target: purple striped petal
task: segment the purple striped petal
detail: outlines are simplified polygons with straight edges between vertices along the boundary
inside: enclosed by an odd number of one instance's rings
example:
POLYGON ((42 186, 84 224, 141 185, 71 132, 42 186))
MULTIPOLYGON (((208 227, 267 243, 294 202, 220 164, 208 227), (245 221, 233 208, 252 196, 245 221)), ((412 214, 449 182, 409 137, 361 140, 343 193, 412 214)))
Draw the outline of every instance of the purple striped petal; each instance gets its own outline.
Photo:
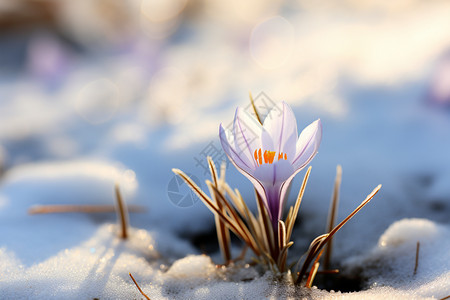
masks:
POLYGON ((224 150, 226 154, 232 163, 238 170, 242 174, 247 177, 254 186, 257 191, 261 196, 267 204, 266 194, 265 189, 263 185, 259 180, 254 177, 254 171, 251 166, 249 166, 243 158, 238 153, 234 145, 234 139, 231 132, 225 130, 221 124, 219 128, 219 134, 221 143, 224 150))
POLYGON ((239 107, 236 111, 233 130, 234 130, 234 138, 235 148, 239 156, 249 164, 254 170, 258 167, 254 158, 254 151, 261 148, 261 137, 262 127, 256 119, 241 109, 239 107))
MULTIPOLYGON (((297 125, 295 116, 291 108, 285 102, 281 102, 272 109, 266 118, 263 125, 264 128, 268 133, 271 138, 273 148, 269 148, 268 150, 276 151, 278 153, 282 152, 287 154, 289 160, 292 161, 295 155, 298 131, 297 133, 297 125)), ((263 138, 263 143, 268 145, 267 139, 263 138)))
POLYGON ((305 128, 301 133, 297 142, 296 147, 296 153, 295 157, 292 162, 294 169, 301 169, 305 167, 312 159, 316 154, 321 142, 322 134, 322 125, 320 119, 318 119, 305 128))

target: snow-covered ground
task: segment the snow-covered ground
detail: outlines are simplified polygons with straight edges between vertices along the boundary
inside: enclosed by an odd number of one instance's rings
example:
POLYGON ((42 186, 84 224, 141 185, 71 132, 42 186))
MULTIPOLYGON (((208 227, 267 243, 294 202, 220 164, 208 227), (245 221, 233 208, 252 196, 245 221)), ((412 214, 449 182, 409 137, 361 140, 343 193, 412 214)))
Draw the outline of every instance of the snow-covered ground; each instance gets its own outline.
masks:
MULTIPOLYGON (((127 273, 131 272, 150 299, 279 299, 303 297, 309 299, 439 299, 450 295, 450 101, 448 51, 450 47, 450 5, 444 1, 340 1, 339 5, 321 1, 312 2, 251 1, 245 8, 242 1, 193 1, 172 0, 155 15, 154 1, 108 2, 108 13, 86 0, 60 4, 53 30, 6 31, 0 38, 0 157, 0 299, 126 299, 142 297, 127 273), (290 260, 299 259, 315 236, 324 233, 336 165, 342 164, 343 176, 338 221, 350 213, 378 183, 384 185, 378 195, 335 236, 333 262, 346 278, 355 278, 357 291, 349 292, 349 284, 333 285, 334 291, 300 288, 244 263, 227 268, 215 267, 222 262, 215 239, 213 215, 176 178, 170 169, 176 167, 195 176, 205 190, 205 153, 211 154, 217 164, 223 156, 218 137, 219 123, 230 124, 237 106, 248 107, 249 90, 263 113, 277 101, 285 100, 293 107, 300 129, 320 117, 324 126, 320 151, 311 164, 313 168, 294 233, 290 260), (147 207, 144 213, 130 213, 130 239, 121 241, 115 213, 86 214, 80 213, 30 215, 27 210, 36 205, 70 204, 77 205, 114 204, 114 185, 118 182, 127 203, 147 207), (414 275, 417 241, 420 245, 418 265, 414 275)), ((229 184, 239 188, 251 208, 255 208, 252 185, 230 165, 226 171, 229 184)), ((0 11, 19 11, 23 9, 0 0, 0 11)), ((292 185, 290 205, 298 189, 301 173, 292 185)), ((237 257, 241 247, 235 244, 232 251, 237 257)))

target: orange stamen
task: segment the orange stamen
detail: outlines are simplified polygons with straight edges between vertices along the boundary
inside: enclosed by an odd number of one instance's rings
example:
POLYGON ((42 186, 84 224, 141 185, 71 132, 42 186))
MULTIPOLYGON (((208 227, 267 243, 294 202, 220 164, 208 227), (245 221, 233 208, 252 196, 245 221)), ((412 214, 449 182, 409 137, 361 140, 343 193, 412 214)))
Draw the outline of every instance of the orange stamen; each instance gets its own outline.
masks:
MULTIPOLYGON (((264 163, 268 164, 272 164, 274 161, 276 153, 277 152, 273 151, 265 150, 262 154, 262 149, 260 148, 254 151, 254 157, 256 162, 259 166, 263 164, 263 160, 264 158, 264 163)), ((277 157, 278 157, 278 160, 283 160, 281 159, 287 160, 287 156, 286 153, 280 152, 277 157)))
POLYGON ((273 163, 276 152, 274 151, 268 151, 269 163, 270 164, 272 164, 273 163))

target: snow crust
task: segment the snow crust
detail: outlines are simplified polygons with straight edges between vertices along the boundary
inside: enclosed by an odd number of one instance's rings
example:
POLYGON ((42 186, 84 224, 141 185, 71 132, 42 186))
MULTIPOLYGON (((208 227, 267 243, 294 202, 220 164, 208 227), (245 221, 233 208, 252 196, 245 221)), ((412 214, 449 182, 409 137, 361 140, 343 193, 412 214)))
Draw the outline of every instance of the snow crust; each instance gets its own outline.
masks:
POLYGON ((448 227, 425 219, 403 219, 392 224, 380 237, 377 246, 367 253, 357 258, 350 258, 347 262, 350 268, 360 268, 364 276, 369 279, 369 283, 372 287, 387 286, 395 288, 419 297, 435 297, 439 299, 448 296, 450 289, 448 283, 450 279, 450 271, 448 267, 450 240, 450 231, 448 227), (415 268, 417 242, 419 242, 418 262, 416 272, 414 272, 415 268))

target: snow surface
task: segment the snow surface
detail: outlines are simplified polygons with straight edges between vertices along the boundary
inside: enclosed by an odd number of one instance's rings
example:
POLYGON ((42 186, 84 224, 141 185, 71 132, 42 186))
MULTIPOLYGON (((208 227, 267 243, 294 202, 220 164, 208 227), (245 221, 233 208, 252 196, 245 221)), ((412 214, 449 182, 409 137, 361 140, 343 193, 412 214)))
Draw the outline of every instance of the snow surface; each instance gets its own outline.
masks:
MULTIPOLYGON (((0 299, 119 299, 142 298, 127 273, 131 273, 151 299, 432 299, 450 296, 450 159, 450 114, 448 100, 440 93, 438 103, 428 96, 431 80, 443 72, 439 62, 450 47, 450 5, 444 1, 424 2, 420 1, 382 2, 375 1, 307 2, 253 1, 248 10, 241 7, 242 1, 207 1, 196 7, 196 1, 173 1, 162 16, 174 19, 154 25, 151 3, 112 1, 126 25, 120 28, 88 0, 63 2, 56 23, 71 42, 66 43, 51 32, 40 31, 0 40, 2 51, 0 62, 16 62, 22 69, 0 68, 0 299), (211 142, 218 147, 218 125, 231 123, 236 106, 248 107, 248 90, 256 97, 263 91, 273 101, 285 100, 292 105, 301 129, 320 116, 323 123, 323 141, 315 160, 295 230, 290 260, 299 259, 313 238, 323 233, 337 163, 344 167, 338 221, 352 211, 378 183, 384 184, 379 194, 335 236, 333 262, 345 274, 362 278, 362 290, 350 293, 293 287, 287 278, 277 278, 245 263, 227 268, 215 267, 222 262, 214 236, 214 218, 195 196, 184 208, 169 198, 173 166, 195 175, 204 189, 207 176, 196 159, 204 160, 201 153, 211 142), (115 213, 28 215, 30 206, 45 204, 114 204, 114 184, 118 182, 127 203, 146 206, 147 212, 130 214, 130 239, 119 239, 115 213), (418 271, 413 275, 417 241, 420 245, 418 271)), ((251 208, 255 209, 252 186, 230 165, 226 171, 230 185, 238 187, 251 208)), ((24 9, 0 0, 0 12, 24 9)), ((294 182, 289 203, 293 203, 302 174, 294 182)), ((233 245, 233 255, 239 255, 240 246, 233 245)), ((189 193, 182 185, 180 193, 189 193)))

